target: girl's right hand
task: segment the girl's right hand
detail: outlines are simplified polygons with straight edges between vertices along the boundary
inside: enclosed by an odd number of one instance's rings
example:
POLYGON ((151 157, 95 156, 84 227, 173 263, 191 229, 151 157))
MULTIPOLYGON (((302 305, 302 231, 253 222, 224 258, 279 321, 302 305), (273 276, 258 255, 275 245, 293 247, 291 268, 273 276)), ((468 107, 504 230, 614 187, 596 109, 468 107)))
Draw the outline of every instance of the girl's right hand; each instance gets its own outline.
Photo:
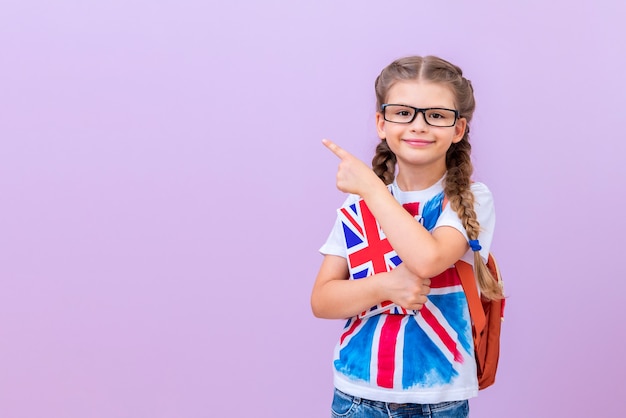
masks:
POLYGON ((359 195, 363 198, 366 193, 378 188, 387 191, 386 187, 370 167, 341 147, 326 138, 321 141, 331 152, 337 156, 340 160, 336 177, 336 186, 340 191, 359 195))
POLYGON ((410 272, 403 263, 398 266, 388 273, 388 277, 384 277, 386 290, 388 293, 388 299, 400 306, 406 309, 413 310, 420 310, 427 301, 427 296, 430 292, 430 286, 431 282, 430 278, 421 278, 410 272))

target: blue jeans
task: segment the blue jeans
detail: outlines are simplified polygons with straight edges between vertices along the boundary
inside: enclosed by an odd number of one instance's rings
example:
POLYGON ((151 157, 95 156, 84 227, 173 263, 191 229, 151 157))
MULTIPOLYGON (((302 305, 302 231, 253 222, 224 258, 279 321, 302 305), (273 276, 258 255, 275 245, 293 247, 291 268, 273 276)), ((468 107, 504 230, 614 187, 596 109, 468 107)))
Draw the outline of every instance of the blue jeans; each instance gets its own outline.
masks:
POLYGON ((469 404, 467 400, 437 403, 439 404, 399 404, 373 401, 352 396, 335 389, 332 405, 332 418, 387 418, 391 417, 400 418, 421 418, 425 417, 440 418, 465 418, 469 416, 469 404))

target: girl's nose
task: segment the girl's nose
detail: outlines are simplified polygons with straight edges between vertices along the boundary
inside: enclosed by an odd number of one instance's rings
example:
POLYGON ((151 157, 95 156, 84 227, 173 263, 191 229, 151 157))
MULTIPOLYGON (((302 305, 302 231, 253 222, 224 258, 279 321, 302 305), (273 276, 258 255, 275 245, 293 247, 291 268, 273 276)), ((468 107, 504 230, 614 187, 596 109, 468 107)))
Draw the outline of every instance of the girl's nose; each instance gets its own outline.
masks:
POLYGON ((411 129, 423 131, 423 130, 427 129, 428 125, 426 122, 424 112, 418 112, 418 113, 415 118, 411 124, 411 129))

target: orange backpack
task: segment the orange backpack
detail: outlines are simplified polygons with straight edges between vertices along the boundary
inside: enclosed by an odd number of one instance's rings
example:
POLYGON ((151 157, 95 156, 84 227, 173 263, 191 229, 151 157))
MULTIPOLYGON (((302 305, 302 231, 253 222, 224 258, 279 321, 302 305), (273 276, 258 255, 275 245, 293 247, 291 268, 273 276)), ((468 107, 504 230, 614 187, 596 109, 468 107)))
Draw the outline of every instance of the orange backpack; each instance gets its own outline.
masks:
MULTIPOLYGON (((472 321, 472 329, 475 351, 479 389, 484 389, 494 384, 498 363, 499 355, 501 324, 504 318, 504 311, 505 299, 491 301, 480 298, 472 265, 462 261, 455 263, 468 303, 469 310, 472 321)), ((501 275, 494 256, 489 254, 487 266, 493 277, 498 281, 499 285, 503 286, 501 275)))

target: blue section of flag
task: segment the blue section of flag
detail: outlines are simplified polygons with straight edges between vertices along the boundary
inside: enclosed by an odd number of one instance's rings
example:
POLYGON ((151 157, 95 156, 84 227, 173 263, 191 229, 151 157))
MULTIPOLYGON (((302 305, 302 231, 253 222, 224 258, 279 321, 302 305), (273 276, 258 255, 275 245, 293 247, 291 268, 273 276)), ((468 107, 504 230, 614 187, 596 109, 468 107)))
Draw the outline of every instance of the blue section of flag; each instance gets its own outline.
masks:
POLYGON ((444 191, 435 196, 424 204, 422 212, 422 222, 424 227, 429 231, 433 229, 442 211, 442 204, 444 197, 444 191))
POLYGON ((437 306, 448 321, 449 325, 455 330, 458 336, 458 340, 463 347, 468 352, 473 352, 473 345, 472 336, 470 332, 470 325, 464 315, 467 304, 467 301, 463 292, 458 292, 445 295, 429 295, 428 298, 437 306))
POLYGON ((390 258, 391 261, 396 267, 402 263, 402 261, 399 256, 398 257, 397 255, 390 258))
POLYGON ((413 318, 416 317, 411 317, 406 325, 403 356, 403 364, 411 366, 409 367, 404 367, 402 377, 402 385, 404 389, 408 389, 417 385, 424 387, 432 387, 449 383, 458 373, 453 366, 413 318))
POLYGON ((370 361, 372 353, 372 345, 377 324, 381 315, 368 318, 363 325, 362 329, 352 337, 346 346, 340 351, 338 359, 334 361, 335 369, 347 376, 366 381, 370 380, 370 361))
POLYGON ((342 223, 345 238, 347 247, 349 249, 356 245, 360 244, 364 241, 356 235, 345 223, 342 223))
POLYGON ((353 276, 354 279, 359 279, 367 277, 368 271, 368 270, 366 267, 365 269, 354 273, 353 276))

